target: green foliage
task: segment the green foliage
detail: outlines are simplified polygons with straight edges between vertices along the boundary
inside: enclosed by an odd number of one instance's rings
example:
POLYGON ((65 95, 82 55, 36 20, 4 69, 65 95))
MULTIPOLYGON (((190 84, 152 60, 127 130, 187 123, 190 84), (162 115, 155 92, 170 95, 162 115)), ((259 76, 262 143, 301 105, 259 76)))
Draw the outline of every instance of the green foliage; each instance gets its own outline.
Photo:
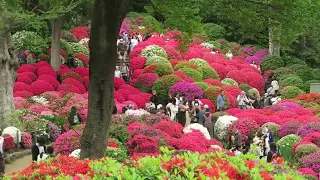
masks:
POLYGON ((24 31, 16 32, 12 37, 13 41, 17 49, 21 51, 22 50, 29 50, 37 55, 43 53, 45 53, 48 47, 45 39, 44 39, 35 32, 28 31, 22 30, 24 31))
POLYGON ((313 73, 312 71, 314 77, 316 80, 320 80, 320 69, 313 69, 313 73))
POLYGON ((161 47, 156 45, 151 45, 149 46, 148 46, 144 49, 143 50, 142 49, 141 56, 146 57, 146 59, 147 59, 154 56, 158 56, 162 57, 166 59, 168 58, 166 51, 161 47))
POLYGON ((274 70, 276 69, 284 66, 284 62, 282 58, 281 57, 273 56, 267 56, 263 61, 261 65, 263 71, 274 70))
POLYGON ((198 70, 199 70, 203 73, 203 77, 201 78, 206 79, 212 78, 214 79, 218 79, 218 80, 220 79, 218 74, 215 69, 209 66, 202 66, 204 67, 199 67, 198 70))
POLYGON ((153 32, 164 33, 165 31, 165 30, 162 24, 153 17, 149 15, 145 16, 144 17, 142 20, 142 21, 146 27, 151 27, 153 31, 153 32))
POLYGON ((203 74, 200 72, 191 68, 182 68, 177 71, 179 71, 183 72, 185 74, 190 78, 192 78, 196 81, 201 81, 202 79, 203 74))
POLYGON ((156 91, 158 95, 161 100, 168 100, 169 88, 179 82, 181 82, 183 81, 182 78, 179 77, 175 75, 165 75, 167 76, 163 76, 156 80, 153 85, 152 90, 154 90, 156 91))
POLYGON ((249 95, 253 95, 254 93, 255 97, 260 97, 260 95, 259 91, 255 88, 251 88, 248 92, 249 95))
POLYGON ((225 29, 221 26, 217 24, 211 23, 207 23, 203 25, 203 29, 208 39, 211 40, 223 39, 226 33, 225 29))
POLYGON ((318 150, 320 149, 316 146, 318 145, 312 144, 303 144, 301 145, 300 145, 296 148, 295 153, 295 154, 297 158, 301 158, 317 151, 318 150))
POLYGON ((310 80, 305 82, 304 81, 303 87, 301 89, 306 92, 309 93, 310 91, 310 84, 313 83, 320 83, 320 80, 310 80))
POLYGON ((198 67, 196 64, 189 61, 183 61, 179 63, 173 68, 176 70, 183 68, 188 68, 197 69, 198 67))
POLYGON ((310 175, 303 175, 303 178, 306 180, 318 180, 318 178, 314 176, 310 175))
POLYGON ((68 54, 73 55, 78 53, 82 53, 88 56, 89 56, 89 52, 88 48, 78 43, 68 42, 67 43, 67 47, 66 45, 68 53, 68 54))
POLYGON ((283 88, 289 86, 296 86, 300 88, 303 87, 303 81, 299 76, 293 75, 289 75, 291 76, 285 76, 287 77, 279 82, 280 88, 283 88))
POLYGON ((239 87, 242 91, 248 92, 252 87, 247 84, 240 84, 239 87))
POLYGON ((313 77, 314 74, 312 73, 313 71, 313 69, 309 67, 302 66, 302 67, 296 70, 295 73, 297 75, 304 81, 308 81, 314 79, 314 75, 313 77))
POLYGON ((208 66, 209 66, 209 63, 206 61, 202 59, 198 58, 195 58, 191 59, 188 61, 194 64, 199 67, 208 66))
POLYGON ((278 78, 280 78, 285 75, 293 73, 292 72, 292 70, 286 67, 281 67, 274 70, 274 75, 278 78))
POLYGON ((63 125, 67 123, 67 119, 63 118, 65 117, 54 115, 43 115, 38 117, 41 119, 43 119, 51 122, 57 126, 59 127, 63 127, 63 125))
POLYGON ((118 140, 119 141, 123 144, 127 142, 129 138, 129 135, 127 129, 125 125, 117 124, 111 124, 110 128, 109 129, 109 133, 110 137, 111 137, 118 140))
POLYGON ((148 66, 144 69, 152 68, 150 67, 155 67, 152 71, 152 73, 154 73, 158 75, 160 77, 162 76, 171 74, 173 72, 173 68, 171 64, 169 62, 167 63, 159 63, 153 64, 149 66, 148 66))
POLYGON ((40 132, 40 134, 45 133, 46 133, 48 121, 43 119, 36 119, 34 120, 28 120, 28 121, 24 123, 25 132, 27 132, 31 133, 40 132))
POLYGON ((266 123, 261 126, 261 130, 266 127, 270 130, 270 133, 271 131, 273 135, 276 135, 279 129, 280 129, 280 125, 277 124, 272 122, 267 122, 269 123, 266 123))
POLYGON ((150 64, 161 63, 169 63, 168 59, 165 58, 160 56, 154 56, 147 58, 146 65, 147 66, 152 65, 150 64))
POLYGON ((286 66, 288 67, 294 64, 307 65, 305 61, 302 60, 295 57, 285 56, 287 57, 283 57, 283 58, 285 65, 286 66))
POLYGON ((292 134, 285 136, 280 139, 277 143, 278 148, 280 152, 281 156, 283 156, 285 160, 293 162, 295 162, 297 161, 295 157, 292 154, 292 148, 294 144, 301 141, 301 138, 299 136, 292 134))
POLYGON ((209 85, 207 83, 201 82, 196 82, 192 83, 195 84, 199 86, 199 88, 200 86, 202 90, 205 91, 208 87, 209 89, 209 85))
POLYGON ((234 80, 230 78, 226 78, 222 80, 221 83, 225 86, 231 85, 238 86, 238 83, 234 80))
POLYGON ((295 86, 286 86, 288 87, 284 87, 280 92, 281 92, 281 97, 284 99, 292 99, 300 95, 305 93, 304 91, 295 86))
POLYGON ((3 120, 1 121, 0 125, 0 129, 2 129, 2 130, 7 127, 12 126, 17 128, 22 131, 23 129, 23 125, 22 116, 24 113, 24 109, 23 111, 19 110, 20 111, 15 111, 11 113, 9 113, 7 117, 3 120))

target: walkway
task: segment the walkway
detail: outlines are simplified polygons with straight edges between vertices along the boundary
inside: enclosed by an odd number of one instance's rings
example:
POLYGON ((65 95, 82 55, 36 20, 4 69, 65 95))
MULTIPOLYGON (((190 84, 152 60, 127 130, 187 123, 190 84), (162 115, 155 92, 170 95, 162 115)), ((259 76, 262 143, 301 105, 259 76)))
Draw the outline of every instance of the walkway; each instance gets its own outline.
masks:
POLYGON ((30 165, 32 161, 32 159, 31 155, 28 155, 23 157, 19 159, 18 159, 11 164, 6 164, 5 171, 6 174, 9 174, 20 171, 24 169, 30 165))

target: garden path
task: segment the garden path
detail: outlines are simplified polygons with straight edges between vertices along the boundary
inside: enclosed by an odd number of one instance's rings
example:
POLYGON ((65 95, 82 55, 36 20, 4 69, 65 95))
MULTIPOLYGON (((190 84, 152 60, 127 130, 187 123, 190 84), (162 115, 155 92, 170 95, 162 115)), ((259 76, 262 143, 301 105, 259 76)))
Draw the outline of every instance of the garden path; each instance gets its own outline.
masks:
POLYGON ((23 157, 19 159, 18 159, 11 164, 6 164, 5 171, 6 174, 9 174, 20 171, 24 169, 32 163, 32 159, 31 155, 28 155, 23 157))

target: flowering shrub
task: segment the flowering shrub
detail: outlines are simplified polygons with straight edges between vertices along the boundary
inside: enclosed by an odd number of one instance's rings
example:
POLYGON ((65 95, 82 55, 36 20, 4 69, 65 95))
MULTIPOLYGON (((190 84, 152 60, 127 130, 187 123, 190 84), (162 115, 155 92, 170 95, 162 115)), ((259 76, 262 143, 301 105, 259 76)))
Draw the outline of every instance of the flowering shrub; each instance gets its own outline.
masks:
POLYGON ((37 80, 41 80, 46 81, 54 87, 55 90, 60 84, 59 81, 55 78, 51 76, 47 75, 42 75, 40 76, 39 76, 37 80))
POLYGON ((280 91, 281 95, 282 98, 285 99, 292 99, 300 95, 306 93, 297 87, 295 86, 287 86, 285 87, 280 91))
POLYGON ((232 96, 236 97, 241 94, 242 90, 237 86, 232 85, 224 87, 224 91, 229 92, 232 96))
POLYGON ((280 128, 280 125, 277 124, 273 122, 268 122, 264 124, 261 126, 262 129, 266 127, 267 127, 270 132, 274 135, 276 135, 280 128))
POLYGON ((228 133, 228 129, 229 127, 233 122, 238 120, 238 118, 233 116, 225 115, 224 116, 220 116, 216 122, 214 126, 214 133, 215 135, 220 141, 225 140, 226 140, 225 138, 227 137, 228 133))
POLYGON ((317 178, 318 175, 311 169, 309 168, 299 168, 298 170, 301 174, 305 176, 308 175, 312 176, 316 178, 317 178))
POLYGON ((182 136, 182 132, 183 128, 181 124, 176 122, 166 121, 161 121, 157 123, 152 126, 156 129, 158 129, 168 134, 172 137, 176 138, 180 138, 182 136))
POLYGON ((77 26, 79 27, 75 27, 70 30, 71 34, 79 41, 85 38, 89 38, 89 34, 87 30, 88 29, 87 27, 77 26))
POLYGON ((197 81, 201 81, 203 76, 202 72, 200 72, 191 68, 182 68, 178 70, 182 72, 185 74, 190 78, 192 78, 197 81))
POLYGON ((209 85, 203 82, 194 82, 192 83, 198 86, 203 90, 201 91, 205 91, 205 88, 206 90, 209 86, 209 85))
POLYGON ((6 151, 13 150, 15 148, 14 137, 9 134, 2 134, 3 138, 4 138, 3 149, 6 151))
POLYGON ((258 130, 259 126, 256 122, 250 119, 246 118, 241 118, 236 121, 232 122, 232 124, 228 127, 228 131, 231 132, 235 133, 235 130, 238 130, 242 135, 242 139, 243 141, 247 139, 250 134, 252 134, 258 130))
POLYGON ((169 63, 168 59, 165 58, 160 56, 153 56, 148 58, 147 59, 145 65, 148 66, 154 64, 156 64, 163 63, 161 64, 165 63, 169 63))
POLYGON ((36 72, 36 68, 33 66, 29 64, 24 64, 22 65, 18 68, 17 73, 31 72, 34 73, 36 72))
POLYGON ((60 133, 60 129, 54 124, 52 122, 48 121, 48 128, 50 136, 50 139, 54 142, 58 137, 60 133))
POLYGON ((194 123, 192 124, 191 124, 183 129, 183 132, 186 134, 191 133, 195 131, 197 131, 201 132, 206 139, 209 140, 211 139, 210 135, 207 129, 207 128, 202 125, 198 123, 194 123))
POLYGON ((286 160, 292 160, 294 159, 292 153, 292 148, 294 144, 301 141, 301 138, 299 136, 292 134, 285 136, 280 139, 277 143, 278 148, 281 154, 285 159, 286 160))
POLYGON ((287 121, 289 122, 285 122, 285 123, 280 125, 280 128, 277 133, 280 137, 283 137, 290 134, 295 134, 299 128, 303 125, 302 123, 291 121, 287 121))
POLYGON ((209 66, 202 66, 197 69, 197 70, 202 72, 203 76, 201 77, 204 79, 214 78, 212 79, 220 79, 218 74, 217 73, 215 69, 209 66))
POLYGON ((226 78, 222 80, 221 83, 225 86, 231 85, 238 86, 238 83, 234 80, 230 78, 226 78))
POLYGON ((74 93, 81 94, 81 92, 76 86, 69 84, 65 84, 67 83, 63 84, 62 84, 58 86, 57 91, 58 91, 62 94, 65 95, 69 93, 74 93))
POLYGON ((40 67, 37 71, 37 73, 38 77, 42 75, 49 75, 55 78, 57 78, 57 74, 56 73, 53 69, 52 67, 48 66, 42 66, 44 67, 40 67))
POLYGON ((146 61, 146 58, 144 57, 139 57, 141 56, 133 58, 130 60, 130 68, 133 72, 134 71, 138 69, 143 69, 145 65, 146 61))
POLYGON ((169 87, 173 86, 174 85, 179 82, 181 82, 183 81, 182 78, 179 77, 175 75, 168 75, 161 77, 154 82, 152 89, 156 91, 158 95, 161 100, 167 100, 169 91, 169 87))
POLYGON ((55 153, 63 155, 68 155, 73 151, 79 148, 80 146, 80 142, 82 134, 82 131, 75 131, 71 130, 61 135, 59 135, 59 136, 54 143, 54 147, 55 153))
POLYGON ((68 53, 72 55, 74 54, 81 53, 87 55, 85 56, 89 56, 89 52, 88 48, 83 45, 82 45, 78 43, 71 42, 67 42, 68 47, 69 45, 68 53))
POLYGON ((26 132, 22 132, 21 137, 22 147, 25 148, 31 148, 32 146, 32 136, 31 134, 26 132))
POLYGON ((313 122, 306 124, 302 126, 297 130, 297 134, 301 137, 303 138, 307 136, 308 134, 318 132, 320 133, 320 122, 313 122))
POLYGON ((283 67, 284 65, 284 61, 280 57, 272 56, 267 56, 263 61, 261 65, 263 71, 274 70, 280 67, 283 67))
POLYGON ((33 88, 28 84, 21 82, 15 82, 14 84, 13 91, 15 92, 20 91, 24 91, 33 92, 33 88))
POLYGON ((205 79, 202 81, 206 83, 210 86, 215 86, 222 87, 222 84, 219 80, 210 78, 211 79, 205 79))
POLYGON ((86 92, 86 88, 84 87, 82 83, 74 79, 71 78, 67 78, 63 80, 62 83, 63 84, 67 84, 75 86, 80 90, 81 94, 85 93, 86 92))
POLYGON ((32 92, 26 91, 15 91, 13 94, 14 97, 19 97, 26 98, 30 97, 34 95, 32 92))
POLYGON ((320 132, 313 132, 315 133, 311 133, 304 137, 303 140, 304 141, 311 142, 318 146, 319 148, 320 146, 320 132))
POLYGON ((318 150, 318 151, 308 155, 300 159, 300 166, 305 168, 309 168, 316 172, 316 173, 320 173, 320 150, 318 150))
POLYGON ((239 84, 246 84, 248 80, 247 79, 245 75, 245 74, 238 70, 232 70, 234 71, 229 71, 226 76, 226 77, 234 80, 239 84))
POLYGON ((146 74, 142 74, 138 76, 136 80, 134 86, 142 92, 146 92, 151 93, 152 89, 152 87, 154 83, 159 77, 157 74, 151 73, 144 73, 146 74))
POLYGON ((302 144, 296 148, 295 153, 296 157, 300 158, 315 152, 319 150, 319 148, 314 144, 302 144))
POLYGON ((84 54, 80 53, 76 54, 75 53, 72 57, 77 60, 81 61, 84 65, 86 68, 89 64, 89 57, 84 54))
POLYGON ((149 46, 148 46, 144 49, 142 50, 141 55, 141 56, 146 57, 147 61, 148 59, 149 58, 154 56, 158 56, 168 59, 167 54, 165 50, 159 46, 155 45, 151 45, 149 46))
POLYGON ((208 62, 202 59, 198 58, 195 58, 191 59, 188 61, 194 64, 198 67, 200 67, 209 66, 208 62))
POLYGON ((293 85, 300 88, 303 87, 303 83, 304 83, 302 79, 299 77, 295 75, 289 75, 291 76, 287 77, 279 82, 279 86, 282 87, 292 86, 293 85))
POLYGON ((139 107, 137 108, 144 108, 146 103, 147 103, 144 99, 139 96, 141 95, 129 95, 127 100, 132 101, 139 107))
POLYGON ((252 88, 248 91, 249 95, 253 96, 251 95, 255 95, 255 97, 260 97, 260 95, 259 91, 255 88, 252 88))
POLYGON ((198 86, 194 84, 185 82, 179 82, 169 88, 169 93, 172 94, 178 93, 182 94, 190 101, 194 100, 195 97, 201 98, 203 97, 203 93, 202 89, 198 86))
POLYGON ((16 32, 16 33, 12 35, 12 39, 16 48, 21 51, 22 50, 29 50, 37 55, 45 52, 48 47, 48 46, 45 39, 44 39, 39 35, 36 32, 28 31, 23 30, 23 31, 16 32))
POLYGON ((11 135, 14 139, 14 143, 16 144, 21 142, 21 131, 17 128, 12 126, 8 126, 10 127, 5 127, 7 128, 3 129, 2 134, 6 134, 11 135))
POLYGON ((129 150, 131 156, 142 154, 152 155, 156 155, 160 153, 158 146, 158 141, 154 138, 143 135, 136 135, 130 140, 125 144, 128 146, 129 150))
POLYGON ((300 145, 312 144, 314 143, 307 141, 303 141, 302 139, 302 141, 295 143, 292 148, 292 154, 295 155, 296 155, 296 151, 297 147, 301 146, 300 145))
POLYGON ((31 88, 34 90, 32 91, 34 95, 39 95, 45 92, 50 91, 55 91, 55 89, 52 85, 47 82, 43 80, 38 80, 36 81, 31 84, 31 88))
POLYGON ((220 93, 220 92, 222 89, 220 87, 216 86, 212 86, 208 88, 204 91, 204 98, 209 99, 211 102, 216 103, 217 99, 217 97, 220 93))
POLYGON ((175 67, 174 65, 174 69, 177 70, 183 68, 187 68, 196 69, 199 67, 197 65, 189 61, 180 61, 178 64, 177 63, 175 67))
POLYGON ((173 69, 171 64, 169 63, 156 63, 158 64, 153 64, 144 68, 143 72, 146 73, 154 73, 160 76, 160 77, 166 75, 168 75, 173 72, 173 69))
POLYGON ((30 85, 30 83, 31 85, 33 81, 27 74, 23 73, 18 73, 17 76, 17 82, 22 82, 30 85))

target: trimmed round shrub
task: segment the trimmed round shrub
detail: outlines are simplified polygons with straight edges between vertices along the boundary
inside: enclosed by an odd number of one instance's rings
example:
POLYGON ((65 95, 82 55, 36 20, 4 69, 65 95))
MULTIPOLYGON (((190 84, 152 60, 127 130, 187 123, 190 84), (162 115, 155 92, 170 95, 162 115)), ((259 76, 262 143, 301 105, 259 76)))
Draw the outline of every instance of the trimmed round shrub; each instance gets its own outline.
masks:
POLYGON ((299 59, 294 57, 290 57, 289 56, 285 57, 282 57, 283 61, 285 62, 285 66, 291 66, 292 64, 307 65, 305 61, 299 59))
POLYGON ((291 75, 287 77, 279 82, 279 84, 280 88, 284 88, 285 87, 295 85, 293 86, 299 87, 303 87, 303 81, 299 76, 293 75, 291 75))
POLYGON ((34 95, 39 95, 45 92, 50 91, 55 91, 55 89, 52 85, 47 82, 43 80, 38 80, 36 81, 31 84, 31 88, 34 90, 32 91, 34 95))
POLYGON ((303 157, 303 158, 300 159, 300 167, 310 168, 311 169, 317 173, 320 173, 320 150, 319 150, 315 152, 303 157))
POLYGON ((251 89, 253 88, 247 84, 240 84, 239 87, 241 90, 247 92, 251 89))
POLYGON ((221 88, 217 86, 212 86, 208 88, 204 91, 204 98, 208 99, 216 105, 217 97, 220 93, 222 89, 223 88, 221 88))
POLYGON ((275 76, 278 78, 280 78, 285 75, 291 74, 292 72, 292 70, 286 67, 281 67, 279 68, 278 68, 273 71, 275 76))
POLYGON ((126 99, 133 102, 138 106, 139 110, 140 108, 144 108, 146 106, 146 102, 143 98, 142 99, 140 95, 129 95, 128 99, 126 99))
POLYGON ((37 69, 37 70, 42 67, 51 67, 51 66, 48 62, 44 61, 40 61, 38 62, 33 66, 37 69))
POLYGON ((167 59, 168 58, 167 55, 166 51, 161 47, 156 45, 150 45, 148 46, 142 50, 141 55, 141 56, 146 57, 147 61, 148 59, 149 58, 155 56, 159 56, 167 59))
POLYGON ((293 86, 288 86, 284 87, 280 92, 281 92, 281 97, 284 99, 291 99, 295 98, 300 95, 305 93, 305 92, 297 87, 293 86))
POLYGON ((306 141, 311 142, 315 144, 319 147, 320 147, 320 132, 313 132, 315 133, 310 133, 302 139, 304 140, 302 141, 306 141))
POLYGON ((7 151, 12 150, 14 150, 15 146, 14 137, 9 134, 2 134, 3 138, 4 138, 3 149, 3 150, 7 151))
POLYGON ((296 75, 297 75, 304 81, 308 81, 314 79, 314 74, 310 72, 313 72, 313 69, 312 68, 303 66, 304 67, 299 68, 298 70, 294 71, 296 75))
POLYGON ((315 173, 312 169, 308 168, 299 168, 298 171, 303 175, 306 180, 319 180, 318 177, 317 173, 315 173))
POLYGON ((122 85, 124 85, 127 83, 121 78, 119 78, 115 77, 114 80, 114 87, 117 91, 122 85))
POLYGON ((80 74, 79 74, 75 72, 66 72, 68 73, 64 73, 64 74, 60 76, 61 81, 62 81, 67 78, 70 78, 75 79, 81 82, 83 82, 83 79, 80 74))
POLYGON ((153 57, 149 57, 146 61, 145 65, 148 66, 153 64, 162 63, 169 63, 168 59, 165 58, 160 56, 151 56, 153 57))
POLYGON ((138 69, 142 69, 144 68, 146 63, 146 58, 144 57, 139 57, 141 56, 130 59, 130 64, 129 62, 130 66, 130 68, 133 72, 134 71, 138 69))
POLYGON ((72 70, 76 73, 77 73, 83 77, 85 76, 89 76, 89 68, 83 67, 78 67, 72 70))
POLYGON ((18 73, 17 76, 17 80, 15 81, 20 82, 22 82, 30 85, 31 83, 32 85, 33 80, 29 77, 31 76, 29 76, 25 73, 18 73))
POLYGON ((277 124, 272 122, 268 122, 264 124, 261 126, 261 130, 262 129, 266 127, 268 128, 270 132, 274 135, 276 135, 280 128, 280 125, 277 124))
POLYGON ((229 85, 231 86, 228 86, 224 87, 224 89, 225 91, 230 93, 232 96, 236 97, 241 94, 242 90, 237 86, 229 85))
POLYGON ((36 72, 36 68, 33 66, 29 64, 24 64, 22 65, 18 68, 17 73, 31 72, 35 73, 36 72))
POLYGON ((280 137, 283 137, 290 134, 295 134, 297 131, 303 124, 299 122, 292 121, 288 121, 283 124, 280 124, 280 128, 277 133, 280 137))
POLYGON ((57 91, 58 91, 64 95, 68 94, 69 93, 74 93, 81 94, 81 91, 74 85, 69 84, 65 83, 64 84, 60 84, 57 89, 57 91))
POLYGON ((183 68, 189 68, 196 69, 199 67, 197 65, 189 61, 181 61, 183 62, 179 62, 174 68, 176 70, 183 68))
POLYGON ((55 90, 60 84, 59 81, 53 77, 48 75, 42 75, 40 76, 39 76, 37 80, 42 80, 47 82, 53 86, 55 90))
POLYGON ((187 100, 192 101, 196 98, 194 97, 201 98, 203 97, 203 93, 202 89, 198 86, 194 84, 185 82, 179 82, 169 88, 169 93, 172 94, 179 93, 184 95, 187 100))
POLYGON ((21 135, 21 144, 22 148, 31 148, 32 146, 32 136, 31 134, 26 132, 22 132, 21 135))
POLYGON ((286 160, 291 160, 293 159, 292 150, 293 145, 297 143, 297 142, 301 142, 301 138, 298 136, 294 134, 290 134, 290 135, 285 136, 280 139, 277 143, 278 148, 281 154, 285 159, 286 160))
POLYGON ((233 71, 229 71, 226 76, 226 77, 234 80, 239 84, 245 84, 249 81, 248 80, 243 72, 242 72, 238 70, 231 70, 233 71))
POLYGON ((134 86, 142 92, 144 92, 151 93, 152 89, 152 87, 154 83, 159 77, 157 74, 151 73, 147 73, 139 75, 134 84, 134 86))
POLYGON ((219 80, 210 78, 211 79, 206 79, 202 81, 206 83, 210 86, 217 86, 222 87, 222 84, 219 80))
POLYGON ((218 74, 215 69, 209 66, 202 66, 197 69, 197 70, 201 71, 203 75, 202 78, 205 79, 211 79, 209 78, 216 79, 220 79, 218 74))
POLYGON ((160 76, 160 77, 166 75, 168 75, 173 72, 173 69, 171 64, 169 63, 160 63, 156 64, 153 64, 144 68, 143 72, 146 73, 154 73, 160 76))
POLYGON ((221 81, 221 82, 223 86, 234 85, 234 86, 238 86, 238 83, 234 80, 230 78, 226 78, 221 81))
POLYGON ((80 91, 81 93, 82 94, 86 92, 86 89, 82 83, 74 79, 70 78, 67 78, 63 80, 62 83, 63 84, 68 84, 76 86, 80 91))
POLYGON ((157 94, 161 100, 168 100, 169 88, 179 82, 182 82, 183 80, 183 79, 175 75, 165 75, 156 80, 153 85, 152 90, 154 90, 158 93, 157 94))
POLYGON ((42 75, 47 75, 51 76, 56 79, 57 79, 57 75, 55 71, 54 71, 52 67, 46 66, 42 67, 40 67, 37 71, 37 73, 38 77, 42 75))
POLYGON ((196 81, 201 81, 202 79, 202 75, 204 75, 200 72, 191 68, 182 68, 177 71, 179 71, 183 72, 185 74, 190 78, 192 78, 196 81))
POLYGON ((205 89, 209 88, 209 85, 203 82, 194 82, 192 83, 198 86, 202 89, 203 93, 205 90, 205 89))
POLYGON ((31 86, 30 85, 23 82, 15 82, 14 85, 13 91, 15 92, 20 91, 24 91, 33 92, 33 90, 31 86))
POLYGON ((301 137, 303 138, 307 136, 311 133, 314 133, 319 132, 320 134, 320 122, 318 122, 314 121, 316 122, 311 122, 302 126, 297 130, 297 134, 301 137))
POLYGON ((26 91, 16 91, 13 93, 13 97, 17 97, 28 98, 33 96, 34 94, 32 92, 26 91))
POLYGON ((281 57, 273 56, 267 56, 263 61, 261 65, 262 69, 264 72, 270 70, 274 70, 278 68, 283 67, 285 65, 283 59, 281 57))
POLYGON ((258 130, 259 126, 255 121, 248 118, 241 118, 236 121, 232 122, 232 124, 228 127, 228 131, 234 133, 235 133, 236 128, 241 134, 242 136, 242 141, 244 141, 249 138, 247 137, 254 132, 256 132, 258 130))
POLYGON ((78 43, 70 42, 65 43, 67 44, 68 48, 68 54, 74 55, 75 54, 80 54, 78 53, 85 54, 87 56, 89 56, 89 49, 83 45, 82 45, 78 43))
POLYGON ((23 50, 29 50, 34 53, 38 55, 38 54, 45 53, 48 47, 46 40, 36 33, 37 32, 27 31, 23 30, 23 31, 16 32, 16 33, 12 35, 12 39, 16 48, 20 51, 23 50))
POLYGON ((249 95, 253 95, 254 93, 255 97, 260 97, 260 95, 259 91, 255 88, 251 88, 248 92, 249 95))
POLYGON ((202 59, 198 58, 195 58, 191 59, 188 61, 194 64, 199 67, 209 66, 209 63, 206 61, 202 59))
POLYGON ((297 158, 301 158, 315 152, 319 150, 319 147, 317 145, 313 144, 303 144, 299 146, 298 146, 295 151, 295 154, 297 158))

